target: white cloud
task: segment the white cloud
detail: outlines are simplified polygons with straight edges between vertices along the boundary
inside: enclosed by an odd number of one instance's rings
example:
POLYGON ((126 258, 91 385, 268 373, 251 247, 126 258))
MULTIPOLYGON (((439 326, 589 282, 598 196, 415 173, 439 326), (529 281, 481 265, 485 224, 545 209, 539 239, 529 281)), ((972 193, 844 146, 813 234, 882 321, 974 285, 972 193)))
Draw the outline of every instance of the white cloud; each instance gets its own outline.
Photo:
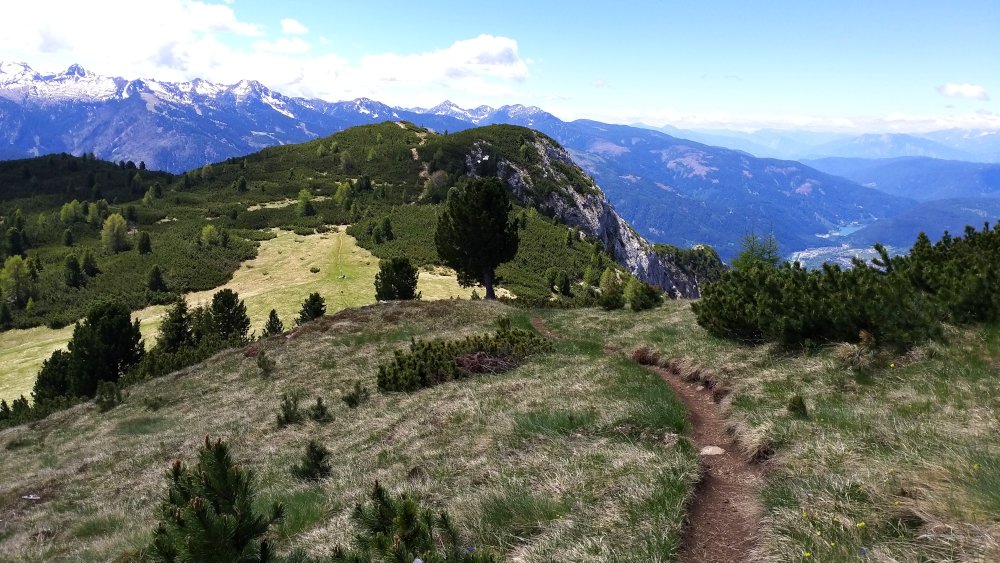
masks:
POLYGON ((257 41, 252 44, 253 48, 258 51, 270 53, 293 55, 307 53, 311 47, 309 43, 297 37, 291 38, 282 37, 272 41, 257 41))
POLYGON ((603 89, 610 88, 610 85, 606 80, 602 79, 598 79, 593 82, 593 87, 599 89, 603 89))
POLYGON ((941 86, 937 87, 938 92, 947 97, 957 97, 975 99, 986 101, 991 99, 983 86, 966 83, 957 84, 955 83, 949 83, 941 86))
POLYGON ((433 105, 447 98, 474 105, 519 102, 515 95, 529 76, 529 61, 520 56, 516 39, 486 34, 457 41, 440 48, 416 53, 373 53, 350 60, 329 51, 337 43, 322 38, 312 43, 305 39, 306 26, 291 18, 282 19, 280 34, 266 35, 264 26, 238 17, 239 3, 213 3, 209 0, 96 0, 85 2, 65 2, 61 0, 38 0, 5 5, 4 20, 22 24, 6 27, 0 37, 0 57, 8 61, 24 61, 41 72, 58 72, 75 63, 100 74, 129 78, 152 78, 171 81, 199 79, 231 84, 243 79, 255 79, 287 95, 339 100, 365 96, 400 105, 433 105), (155 13, 155 22, 141 21, 139 14, 155 13))
POLYGON ((286 34, 300 35, 308 33, 308 29, 303 24, 296 20, 291 18, 286 18, 281 20, 282 32, 286 34))

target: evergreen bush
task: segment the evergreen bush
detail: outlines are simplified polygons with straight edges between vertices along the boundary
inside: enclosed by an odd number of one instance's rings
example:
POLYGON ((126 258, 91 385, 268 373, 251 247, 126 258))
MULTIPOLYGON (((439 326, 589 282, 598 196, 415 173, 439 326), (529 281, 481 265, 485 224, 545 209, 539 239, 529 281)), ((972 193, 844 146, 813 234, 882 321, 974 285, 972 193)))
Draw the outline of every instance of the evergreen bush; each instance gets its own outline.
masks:
POLYGON ((353 390, 343 395, 342 400, 349 408, 354 409, 368 401, 370 397, 370 391, 367 386, 363 386, 360 381, 356 381, 353 390))
POLYGON ((122 403, 122 395, 121 391, 116 383, 111 381, 102 381, 98 385, 94 401, 100 412, 105 412, 122 403))
POLYGON ((298 318, 296 320, 296 325, 301 325, 305 323, 321 317, 325 314, 326 307, 324 298, 318 292, 314 292, 307 297, 304 301, 300 310, 298 318))
POLYGON ((321 396, 316 398, 316 403, 309 408, 308 417, 314 421, 321 423, 325 423, 330 422, 333 418, 328 409, 321 396))
POLYGON ((333 472, 329 462, 330 454, 329 450, 314 440, 310 440, 300 464, 293 466, 291 471, 293 475, 300 479, 311 481, 319 480, 328 477, 333 472))
POLYGON ((280 410, 277 416, 277 422, 279 427, 283 427, 289 425, 303 423, 304 417, 299 407, 299 400, 297 395, 288 393, 282 395, 282 401, 280 406, 280 410))
POLYGON ((521 329, 511 328, 509 319, 503 319, 499 324, 497 332, 491 335, 473 335, 460 340, 451 341, 411 342, 409 352, 395 351, 393 360, 378 367, 377 381, 379 390, 384 392, 395 391, 405 391, 410 392, 448 381, 465 378, 482 373, 497 373, 514 368, 532 354, 553 350, 550 341, 532 332, 521 329))
POLYGON ((213 443, 206 437, 205 444, 198 454, 198 462, 194 470, 176 461, 167 474, 168 488, 158 512, 159 524, 154 532, 150 552, 152 559, 165 562, 204 561, 254 562, 261 563, 276 561, 277 558, 267 537, 272 527, 284 517, 284 507, 278 503, 272 504, 266 513, 259 512, 255 505, 257 494, 254 474, 251 470, 239 468, 233 461, 226 445, 220 439, 213 443))
POLYGON ((443 511, 437 514, 423 507, 417 499, 407 494, 391 495, 376 480, 366 504, 357 504, 350 518, 359 529, 351 548, 345 549, 339 546, 334 550, 332 561, 338 562, 394 561, 407 563, 418 561, 429 563, 490 563, 497 561, 491 553, 468 546, 458 534, 447 512, 443 511))

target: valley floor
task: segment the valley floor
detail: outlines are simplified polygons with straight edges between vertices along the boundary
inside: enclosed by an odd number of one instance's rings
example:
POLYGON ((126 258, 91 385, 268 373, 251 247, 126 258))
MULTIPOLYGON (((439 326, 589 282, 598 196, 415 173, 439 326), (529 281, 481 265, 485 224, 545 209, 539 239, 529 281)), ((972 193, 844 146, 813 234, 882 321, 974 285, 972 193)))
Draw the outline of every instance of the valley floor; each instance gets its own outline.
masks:
MULTIPOLYGON (((305 236, 276 229, 276 238, 261 242, 256 259, 245 262, 225 286, 185 295, 190 307, 210 303, 213 293, 225 288, 236 291, 245 302, 252 323, 251 330, 259 333, 266 321, 270 310, 274 308, 286 326, 292 326, 305 297, 315 291, 324 296, 329 313, 374 302, 373 282, 378 269, 378 258, 356 244, 356 240, 339 227, 337 231, 305 236)), ((0 398, 10 402, 22 394, 30 396, 35 377, 43 362, 57 349, 64 349, 72 336, 73 326, 60 329, 37 328, 0 332, 0 398)), ((420 272, 418 288, 425 300, 467 298, 472 290, 459 287, 453 271, 442 268, 440 272, 420 272)), ((142 333, 148 347, 154 342, 160 322, 167 306, 152 306, 135 312, 134 317, 140 321, 142 333)))
POLYGON ((588 309, 527 311, 477 300, 382 304, 343 311, 262 344, 278 366, 268 379, 241 350, 225 351, 204 364, 129 388, 124 404, 102 414, 87 403, 32 425, 0 431, 0 560, 134 560, 149 543, 166 470, 175 458, 190 462, 206 435, 227 439, 239 462, 256 470, 264 500, 281 500, 288 506, 288 516, 276 531, 279 551, 301 548, 320 556, 353 537, 348 515, 375 479, 392 490, 414 492, 435 507, 448 510, 472 548, 490 550, 515 561, 669 561, 686 552, 698 528, 682 534, 688 504, 699 495, 699 462, 687 411, 659 375, 631 361, 632 350, 648 344, 670 375, 710 389, 736 445, 721 444, 761 475, 755 547, 744 556, 750 561, 990 561, 1000 557, 1000 327, 949 330, 946 342, 932 343, 901 357, 878 357, 846 344, 807 354, 767 346, 743 347, 711 337, 697 326, 687 301, 640 313, 588 309), (487 331, 504 315, 526 329, 533 318, 554 339, 555 349, 510 372, 444 384, 409 394, 374 393, 377 367, 415 338, 450 338, 487 331), (321 395, 330 405, 334 421, 279 427, 275 421, 282 393, 299 393, 304 407, 321 395), (289 472, 311 438, 333 451, 333 476, 317 483, 297 482, 289 472), (358 381, 374 390, 370 402, 351 410, 339 401, 358 381), (804 417, 785 408, 796 394, 806 403, 804 417))

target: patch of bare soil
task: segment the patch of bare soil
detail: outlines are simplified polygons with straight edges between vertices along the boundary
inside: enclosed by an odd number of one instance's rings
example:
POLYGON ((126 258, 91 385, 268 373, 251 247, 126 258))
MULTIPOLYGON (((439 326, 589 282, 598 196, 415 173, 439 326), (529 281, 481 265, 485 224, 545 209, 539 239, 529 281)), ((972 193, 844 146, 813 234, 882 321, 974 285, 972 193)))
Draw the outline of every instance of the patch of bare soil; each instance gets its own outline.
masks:
POLYGON ((752 560, 761 513, 758 496, 763 476, 762 466, 749 462, 740 455, 740 449, 726 430, 725 419, 716 401, 722 398, 697 378, 686 378, 670 369, 647 366, 663 378, 688 409, 692 429, 689 435, 700 452, 703 474, 688 512, 688 521, 683 537, 682 550, 678 560, 683 563, 732 563, 752 560))
POLYGON ((540 317, 534 317, 531 321, 532 326, 537 332, 543 336, 552 340, 556 340, 560 338, 546 325, 545 320, 540 317))

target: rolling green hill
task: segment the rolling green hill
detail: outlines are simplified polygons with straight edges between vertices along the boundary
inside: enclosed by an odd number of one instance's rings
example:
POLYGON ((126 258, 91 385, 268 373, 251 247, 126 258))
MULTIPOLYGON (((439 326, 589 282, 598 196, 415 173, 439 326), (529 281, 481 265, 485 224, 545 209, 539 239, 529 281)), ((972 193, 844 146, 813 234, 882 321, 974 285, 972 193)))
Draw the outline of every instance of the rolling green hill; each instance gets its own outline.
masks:
POLYGON ((58 328, 81 318, 90 302, 112 295, 134 309, 171 299, 168 293, 147 290, 146 279, 155 264, 162 269, 169 293, 206 290, 223 284, 242 262, 255 256, 256 241, 274 236, 266 230, 277 226, 307 235, 332 225, 354 224, 351 234, 378 257, 405 255, 423 266, 439 263, 432 241, 438 207, 449 187, 465 182, 469 174, 498 174, 504 177, 519 203, 515 212, 520 219, 523 243, 516 259, 499 270, 502 285, 522 299, 539 302, 552 297, 545 271, 554 266, 564 269, 573 281, 581 281, 588 266, 598 271, 613 263, 607 252, 635 274, 670 290, 674 281, 682 294, 698 290, 689 273, 660 259, 621 223, 608 223, 608 210, 593 183, 557 151, 562 149, 544 135, 520 127, 494 126, 442 137, 408 124, 391 122, 352 129, 308 143, 275 147, 177 175, 148 171, 129 163, 114 164, 63 155, 0 163, 0 223, 7 235, 2 255, 23 254, 33 265, 29 307, 26 298, 11 308, 12 318, 7 327, 24 328, 45 324, 58 328), (100 237, 103 220, 116 212, 128 221, 127 251, 108 252, 100 237), (66 287, 64 262, 68 253, 82 259, 90 251, 100 273, 87 277, 79 287, 66 287), (467 155, 493 155, 493 162, 462 167, 467 155), (136 250, 141 232, 149 235, 153 252, 142 255, 136 250), (389 219, 392 236, 373 233, 389 219), (308 213, 304 213, 299 197, 310 199, 308 213), (588 200, 574 200, 570 194, 587 196, 588 200))

